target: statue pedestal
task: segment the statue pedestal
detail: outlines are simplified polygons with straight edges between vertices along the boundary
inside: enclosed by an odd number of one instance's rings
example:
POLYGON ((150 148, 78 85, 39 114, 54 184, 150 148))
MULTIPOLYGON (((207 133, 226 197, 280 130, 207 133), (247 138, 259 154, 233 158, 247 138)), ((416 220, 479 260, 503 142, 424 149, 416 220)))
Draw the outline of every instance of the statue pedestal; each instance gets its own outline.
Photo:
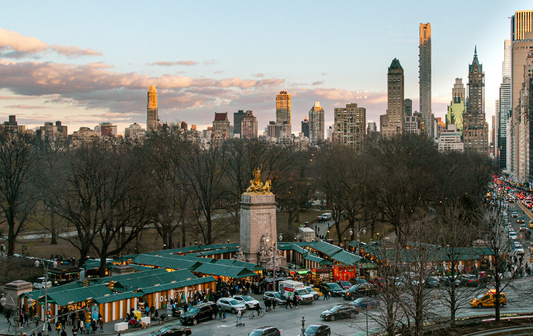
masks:
POLYGON ((259 253, 262 239, 268 236, 270 245, 277 240, 276 215, 276 207, 275 196, 272 194, 262 194, 246 193, 241 196, 240 227, 240 246, 247 261, 251 263, 258 264, 259 260, 259 253))

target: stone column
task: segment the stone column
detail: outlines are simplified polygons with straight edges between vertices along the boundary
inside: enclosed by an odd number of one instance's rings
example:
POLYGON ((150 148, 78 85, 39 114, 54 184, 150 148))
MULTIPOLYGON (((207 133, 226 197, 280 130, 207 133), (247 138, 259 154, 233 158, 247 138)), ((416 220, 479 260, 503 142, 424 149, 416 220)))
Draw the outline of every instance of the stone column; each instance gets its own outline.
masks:
POLYGON ((277 240, 276 215, 276 207, 275 196, 272 194, 263 195, 250 193, 252 194, 243 194, 241 198, 240 229, 240 246, 248 262, 258 264, 258 255, 260 247, 261 238, 268 236, 270 239, 270 243, 277 240))
POLYGON ((10 298, 6 297, 6 303, 5 308, 10 309, 16 308, 13 304, 14 303, 15 305, 19 304, 19 296, 24 293, 33 291, 32 284, 28 282, 21 280, 16 280, 5 285, 5 290, 6 294, 7 294, 13 298, 13 303, 10 298))

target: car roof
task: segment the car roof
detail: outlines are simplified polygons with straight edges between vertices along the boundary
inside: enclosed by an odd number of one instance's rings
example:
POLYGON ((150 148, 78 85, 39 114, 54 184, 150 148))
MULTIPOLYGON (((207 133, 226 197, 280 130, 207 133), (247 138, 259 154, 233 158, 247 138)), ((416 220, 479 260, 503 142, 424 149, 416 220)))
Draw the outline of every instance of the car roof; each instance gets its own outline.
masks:
POLYGON ((262 326, 264 327, 260 327, 253 329, 256 330, 263 330, 272 328, 276 328, 277 327, 267 326, 262 326))

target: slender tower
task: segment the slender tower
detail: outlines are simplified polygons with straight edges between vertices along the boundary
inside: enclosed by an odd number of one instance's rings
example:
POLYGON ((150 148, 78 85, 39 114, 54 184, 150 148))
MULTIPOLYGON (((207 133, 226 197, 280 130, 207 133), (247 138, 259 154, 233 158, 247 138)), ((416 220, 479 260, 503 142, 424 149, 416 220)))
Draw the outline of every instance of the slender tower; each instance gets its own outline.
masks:
POLYGON ((156 87, 152 85, 149 86, 147 104, 147 131, 156 131, 158 128, 158 103, 156 87))
POLYGON ((420 107, 420 111, 425 122, 428 126, 427 128, 430 138, 434 138, 433 129, 433 119, 431 105, 431 27, 430 23, 425 24, 421 23, 419 33, 419 85, 420 107))
POLYGON ((386 115, 382 115, 380 118, 380 126, 383 137, 392 137, 398 134, 402 134, 404 130, 404 72, 399 60, 395 58, 388 69, 387 79, 388 83, 388 98, 386 115))

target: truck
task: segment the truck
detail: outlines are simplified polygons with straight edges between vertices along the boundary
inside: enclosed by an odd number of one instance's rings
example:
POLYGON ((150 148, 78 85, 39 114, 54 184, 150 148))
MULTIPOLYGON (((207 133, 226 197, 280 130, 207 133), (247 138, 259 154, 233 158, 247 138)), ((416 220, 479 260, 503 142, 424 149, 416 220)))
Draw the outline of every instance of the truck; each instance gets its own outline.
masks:
POLYGON ((307 303, 311 304, 314 300, 313 294, 307 293, 302 282, 290 280, 279 281, 279 291, 282 296, 287 299, 291 299, 296 296, 299 304, 307 303))

